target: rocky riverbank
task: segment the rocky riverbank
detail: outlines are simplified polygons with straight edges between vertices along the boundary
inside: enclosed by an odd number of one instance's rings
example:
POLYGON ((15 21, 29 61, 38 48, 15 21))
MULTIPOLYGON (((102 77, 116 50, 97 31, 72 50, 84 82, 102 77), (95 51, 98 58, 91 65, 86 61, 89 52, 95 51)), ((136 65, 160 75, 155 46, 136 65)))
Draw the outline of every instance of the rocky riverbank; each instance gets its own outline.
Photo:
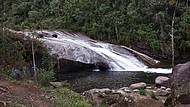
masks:
POLYGON ((155 84, 153 85, 149 85, 143 82, 132 84, 128 87, 124 87, 117 89, 111 89, 107 88, 101 89, 93 89, 86 91, 82 94, 94 107, 100 107, 104 106, 109 107, 166 107, 170 106, 175 107, 189 107, 190 105, 190 100, 189 102, 190 96, 190 86, 189 88, 190 80, 190 62, 186 62, 188 63, 177 65, 173 70, 173 74, 172 72, 171 78, 160 76, 155 79, 155 84))
POLYGON ((107 106, 110 107, 164 107, 164 104, 166 104, 167 99, 171 94, 171 89, 163 86, 159 87, 149 86, 145 83, 138 83, 130 85, 130 87, 123 87, 119 89, 111 89, 107 88, 101 89, 92 89, 84 92, 83 94, 90 103, 95 107, 107 106))

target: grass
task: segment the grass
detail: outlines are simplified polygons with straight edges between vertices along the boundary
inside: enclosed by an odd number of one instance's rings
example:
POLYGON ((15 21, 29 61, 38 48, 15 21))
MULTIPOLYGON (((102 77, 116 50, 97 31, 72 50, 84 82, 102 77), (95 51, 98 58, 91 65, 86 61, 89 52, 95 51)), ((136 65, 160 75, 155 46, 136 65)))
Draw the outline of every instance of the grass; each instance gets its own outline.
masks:
POLYGON ((145 96, 146 96, 146 90, 142 89, 140 89, 139 94, 145 96))
POLYGON ((57 88, 59 89, 54 89, 51 93, 51 95, 55 97, 55 107, 92 107, 84 98, 77 93, 76 93, 71 90, 67 88, 57 88))

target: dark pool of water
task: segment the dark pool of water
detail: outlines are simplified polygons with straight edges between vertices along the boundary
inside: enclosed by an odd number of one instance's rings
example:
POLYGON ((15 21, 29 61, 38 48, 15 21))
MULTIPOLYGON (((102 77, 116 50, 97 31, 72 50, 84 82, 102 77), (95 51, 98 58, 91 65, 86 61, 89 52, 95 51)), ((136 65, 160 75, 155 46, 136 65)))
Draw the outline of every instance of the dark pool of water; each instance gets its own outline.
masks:
POLYGON ((70 82, 71 87, 74 91, 81 92, 91 89, 96 88, 110 88, 115 89, 123 87, 126 87, 133 83, 141 82, 145 82, 148 84, 154 84, 154 81, 156 77, 161 75, 166 76, 166 74, 151 73, 137 72, 122 71, 122 72, 117 71, 113 72, 105 72, 101 71, 97 72, 92 72, 92 71, 90 72, 83 72, 64 74, 57 74, 57 78, 59 81, 63 81, 67 80, 69 84, 70 82))

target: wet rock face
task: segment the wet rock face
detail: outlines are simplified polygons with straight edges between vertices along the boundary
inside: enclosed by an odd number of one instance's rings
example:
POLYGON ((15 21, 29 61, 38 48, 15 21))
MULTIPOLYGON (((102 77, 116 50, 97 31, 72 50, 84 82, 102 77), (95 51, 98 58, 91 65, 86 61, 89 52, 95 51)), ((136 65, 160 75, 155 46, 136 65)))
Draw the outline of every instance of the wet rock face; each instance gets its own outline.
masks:
MULTIPOLYGON (((160 62, 148 56, 125 46, 115 45, 94 40, 87 37, 79 33, 74 33, 63 31, 64 32, 56 31, 47 31, 43 30, 39 31, 26 32, 20 31, 16 31, 9 29, 9 31, 17 34, 21 34, 30 39, 34 37, 36 39, 42 42, 44 45, 49 51, 50 55, 55 56, 59 59, 65 59, 83 63, 88 64, 92 64, 94 65, 99 64, 98 67, 102 70, 104 71, 108 69, 108 71, 136 71, 155 72, 163 72, 163 70, 155 68, 151 69, 147 67, 151 65, 160 62)), ((172 71, 170 70, 164 70, 164 73, 169 73, 172 71)))
POLYGON ((107 71, 109 69, 109 65, 105 63, 101 62, 97 62, 95 65, 97 69, 99 69, 101 71, 107 71))
POLYGON ((79 71, 83 72, 84 71, 91 71, 94 67, 95 69, 95 66, 91 64, 87 64, 83 63, 70 60, 64 59, 59 59, 59 60, 56 65, 55 68, 55 70, 56 68, 58 72, 59 70, 59 72, 64 74, 65 73, 79 72, 79 71), (63 68, 65 69, 62 69, 63 68))
POLYGON ((107 64, 103 63, 89 64, 83 63, 76 61, 64 59, 61 59, 57 60, 57 64, 56 62, 55 68, 58 72, 63 74, 66 73, 82 72, 86 71, 90 71, 98 69, 98 70, 102 71, 106 71, 110 68, 109 67, 107 64))
MULTIPOLYGON (((142 59, 137 58, 134 53, 130 52, 127 48, 124 48, 118 45, 114 45, 107 43, 100 42, 89 38, 77 33, 62 32, 56 31, 48 32, 50 31, 37 31, 38 36, 38 40, 42 41, 44 44, 48 49, 51 55, 55 55, 60 58, 79 62, 89 64, 99 64, 98 67, 102 70, 104 71, 108 69, 112 71, 125 71, 138 68, 145 67, 147 66, 142 62, 142 59)), ((26 32, 26 35, 29 35, 29 32, 26 32)))
POLYGON ((186 104, 190 104, 190 62, 188 62, 184 64, 180 64, 176 66, 173 70, 172 79, 172 87, 174 98, 172 99, 177 101, 177 103, 186 104))

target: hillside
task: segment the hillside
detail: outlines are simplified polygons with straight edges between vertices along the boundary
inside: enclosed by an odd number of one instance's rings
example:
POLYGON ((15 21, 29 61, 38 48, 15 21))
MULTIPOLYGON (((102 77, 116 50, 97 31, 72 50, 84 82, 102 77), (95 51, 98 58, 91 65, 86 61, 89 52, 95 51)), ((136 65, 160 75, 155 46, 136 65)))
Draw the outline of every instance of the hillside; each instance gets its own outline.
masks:
POLYGON ((172 0, 109 0, 68 0, 19 0, 15 1, 11 0, 1 0, 2 4, 0 11, 0 18, 2 23, 3 21, 4 26, 14 29, 57 29, 81 32, 95 39, 101 40, 117 44, 120 44, 132 47, 140 51, 158 58, 162 58, 171 59, 171 38, 170 36, 173 13, 175 9, 175 4, 177 3, 175 23, 174 30, 175 42, 176 58, 180 59, 189 57, 190 45, 190 9, 189 7, 190 3, 186 0, 178 0, 180 1, 172 0))

